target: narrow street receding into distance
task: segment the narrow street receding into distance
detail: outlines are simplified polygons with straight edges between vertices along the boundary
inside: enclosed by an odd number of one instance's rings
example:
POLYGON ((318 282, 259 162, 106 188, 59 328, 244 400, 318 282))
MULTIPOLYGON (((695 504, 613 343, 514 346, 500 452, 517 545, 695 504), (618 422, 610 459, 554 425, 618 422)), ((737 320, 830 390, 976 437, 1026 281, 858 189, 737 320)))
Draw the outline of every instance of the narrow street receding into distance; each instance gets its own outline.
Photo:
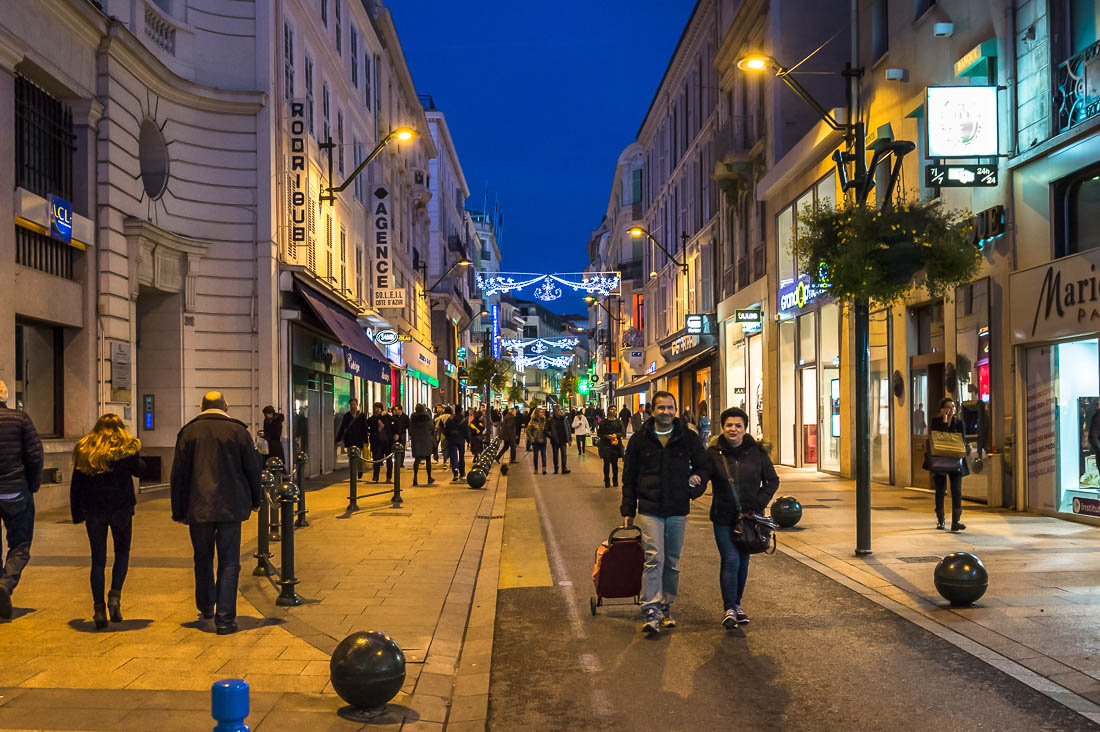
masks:
POLYGON ((571 475, 532 475, 530 457, 522 459, 510 472, 490 691, 489 726, 499 730, 674 729, 846 729, 1094 729, 1090 721, 987 664, 783 554, 753 557, 744 603, 752 623, 734 632, 722 629, 717 553, 708 516, 709 492, 692 506, 681 566, 680 597, 675 605, 678 627, 651 638, 641 634, 639 609, 632 604, 605 604, 594 618, 589 609, 594 548, 619 521, 620 489, 602 487, 601 462, 590 447, 586 459, 570 454, 571 475), (540 521, 533 523, 532 505, 540 521))

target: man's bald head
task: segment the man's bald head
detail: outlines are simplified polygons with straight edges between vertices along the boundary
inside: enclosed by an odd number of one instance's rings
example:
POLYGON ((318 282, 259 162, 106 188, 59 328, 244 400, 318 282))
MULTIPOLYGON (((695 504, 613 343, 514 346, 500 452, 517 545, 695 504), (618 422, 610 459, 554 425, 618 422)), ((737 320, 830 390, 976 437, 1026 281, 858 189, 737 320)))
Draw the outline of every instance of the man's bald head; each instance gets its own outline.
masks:
POLYGON ((227 403, 222 393, 218 391, 208 391, 203 397, 201 403, 201 410, 204 411, 211 409, 215 409, 227 411, 228 407, 227 403))

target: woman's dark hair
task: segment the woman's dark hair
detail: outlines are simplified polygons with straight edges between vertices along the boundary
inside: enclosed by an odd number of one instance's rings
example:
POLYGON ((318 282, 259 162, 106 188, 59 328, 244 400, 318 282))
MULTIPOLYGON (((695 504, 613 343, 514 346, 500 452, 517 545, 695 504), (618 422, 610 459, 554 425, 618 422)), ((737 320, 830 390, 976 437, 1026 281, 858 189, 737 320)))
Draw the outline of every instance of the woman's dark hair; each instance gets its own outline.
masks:
POLYGON ((443 413, 446 414, 450 415, 455 414, 450 406, 448 406, 444 408, 443 413))
POLYGON ((939 404, 939 409, 941 410, 949 403, 955 405, 957 410, 957 404, 953 398, 949 397, 944 397, 939 404))
POLYGON ((747 429, 749 421, 747 413, 741 409, 734 406, 723 411, 720 416, 720 425, 724 426, 726 421, 731 418, 740 418, 747 429))

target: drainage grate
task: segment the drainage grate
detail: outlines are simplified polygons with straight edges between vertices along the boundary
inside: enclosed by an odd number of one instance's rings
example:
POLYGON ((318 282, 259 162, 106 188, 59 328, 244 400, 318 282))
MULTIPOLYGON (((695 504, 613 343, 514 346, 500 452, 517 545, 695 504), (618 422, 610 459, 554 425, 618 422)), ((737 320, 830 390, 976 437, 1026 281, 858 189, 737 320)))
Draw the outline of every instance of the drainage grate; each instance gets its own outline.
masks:
POLYGON ((901 500, 920 501, 926 501, 928 500, 927 496, 904 496, 901 500))
POLYGON ((504 514, 498 515, 483 515, 479 514, 474 518, 481 519, 486 519, 490 520, 495 519, 504 519, 504 514))
POLYGON ((911 557, 898 557, 899 561, 907 563, 938 563, 942 557, 936 556, 913 556, 911 557))
POLYGON ((904 506, 887 506, 873 507, 872 505, 871 510, 880 511, 896 511, 907 510, 904 506))
POLYGON ((804 509, 831 509, 831 506, 818 504, 805 504, 801 507, 804 509))
POLYGON ((818 501, 823 502, 841 502, 845 499, 839 498, 817 498, 818 501))

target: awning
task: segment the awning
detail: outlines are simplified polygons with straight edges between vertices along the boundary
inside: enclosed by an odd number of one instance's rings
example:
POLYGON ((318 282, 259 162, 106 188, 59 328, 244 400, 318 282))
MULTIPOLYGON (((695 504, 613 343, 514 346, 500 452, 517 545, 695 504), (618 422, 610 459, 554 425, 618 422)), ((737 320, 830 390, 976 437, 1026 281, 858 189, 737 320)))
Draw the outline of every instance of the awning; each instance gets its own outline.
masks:
POLYGON ((650 383, 648 378, 643 377, 624 386, 617 386, 615 390, 615 396, 622 396, 646 392, 650 383))
POLYGON ((653 382, 660 378, 666 377, 695 365, 699 362, 709 358, 718 351, 716 344, 686 359, 668 364, 624 386, 615 388, 615 396, 621 396, 645 392, 653 382))
POLYGON ((318 318, 325 323, 345 348, 345 367, 347 372, 371 381, 390 384, 389 364, 388 360, 367 336, 364 330, 354 319, 342 313, 322 296, 301 283, 296 283, 296 288, 299 294, 318 318))

